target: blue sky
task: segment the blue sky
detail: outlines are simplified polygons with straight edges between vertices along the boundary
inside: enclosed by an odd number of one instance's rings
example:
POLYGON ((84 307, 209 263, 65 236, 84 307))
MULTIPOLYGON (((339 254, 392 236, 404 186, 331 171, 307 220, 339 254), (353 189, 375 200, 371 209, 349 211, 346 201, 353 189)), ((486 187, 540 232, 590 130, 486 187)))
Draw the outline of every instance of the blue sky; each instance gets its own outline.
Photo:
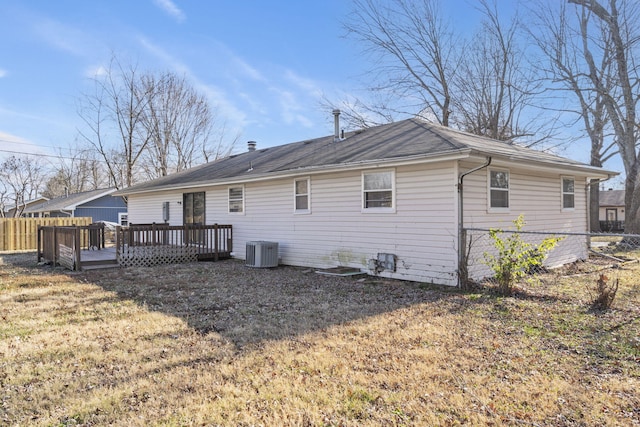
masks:
MULTIPOLYGON (((0 14, 3 18, 0 32, 0 150, 47 154, 57 154, 56 148, 74 144, 81 121, 77 113, 78 99, 92 87, 91 77, 108 64, 113 52, 123 62, 136 63, 139 70, 170 71, 183 75, 218 108, 218 118, 226 120, 229 137, 240 132, 238 150, 244 150, 246 141, 255 140, 261 148, 332 134, 332 116, 319 105, 323 96, 336 102, 350 95, 362 95, 366 82, 362 80, 363 73, 370 67, 355 41, 344 38, 343 22, 347 20, 351 4, 349 0, 298 1, 220 0, 40 0, 20 1, 0 0, 0 14)), ((479 23, 477 12, 468 0, 442 1, 446 14, 456 17, 456 27, 473 31, 479 23)), ((588 151, 574 148, 570 152, 560 153, 582 161, 588 162, 588 151)), ((515 2, 502 0, 498 2, 503 12, 510 12, 515 2)))
POLYGON ((330 134, 333 130, 330 117, 318 106, 322 97, 335 98, 361 85, 355 79, 364 68, 356 46, 342 38, 341 20, 348 12, 351 3, 345 0, 272 2, 260 1, 188 1, 172 0, 42 1, 1 1, 0 8, 3 24, 0 28, 0 135, 2 149, 36 152, 54 147, 65 147, 75 139, 80 122, 76 106, 81 95, 92 87, 90 78, 101 68, 107 65, 113 52, 124 62, 137 63, 140 70, 169 70, 182 74, 218 108, 220 118, 226 119, 229 130, 241 132, 240 141, 255 140, 263 147, 330 134))

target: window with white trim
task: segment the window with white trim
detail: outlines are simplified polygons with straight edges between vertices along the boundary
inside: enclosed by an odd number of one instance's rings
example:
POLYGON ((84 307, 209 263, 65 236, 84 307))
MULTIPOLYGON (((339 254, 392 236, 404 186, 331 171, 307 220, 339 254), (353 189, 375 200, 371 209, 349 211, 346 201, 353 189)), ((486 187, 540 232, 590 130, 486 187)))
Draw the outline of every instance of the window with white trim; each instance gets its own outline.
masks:
POLYGON ((508 170, 489 170, 489 205, 491 210, 507 210, 509 207, 509 181, 510 175, 508 170))
POLYGON ((294 205, 295 213, 310 213, 310 179, 308 178, 294 180, 294 205))
POLYGON ((395 176, 394 171, 379 171, 375 172, 363 173, 362 177, 363 199, 363 210, 393 210, 394 206, 394 186, 395 176))
POLYGON ((235 187, 229 187, 228 192, 228 205, 229 213, 244 213, 244 186, 237 186, 235 187))
POLYGON ((575 181, 573 177, 562 177, 562 210, 570 210, 575 208, 575 181))

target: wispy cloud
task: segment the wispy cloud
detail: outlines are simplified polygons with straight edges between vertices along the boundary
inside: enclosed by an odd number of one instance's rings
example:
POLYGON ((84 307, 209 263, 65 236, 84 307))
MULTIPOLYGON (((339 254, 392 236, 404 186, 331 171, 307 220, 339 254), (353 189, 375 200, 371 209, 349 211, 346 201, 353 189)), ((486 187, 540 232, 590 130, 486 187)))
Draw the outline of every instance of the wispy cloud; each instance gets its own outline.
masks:
POLYGON ((81 31, 57 21, 47 18, 42 18, 33 23, 36 32, 44 42, 60 50, 76 55, 83 55, 87 52, 86 43, 88 36, 81 31))
POLYGON ((240 110, 228 99, 223 90, 214 85, 210 84, 204 82, 194 75, 189 67, 162 48, 145 38, 139 38, 141 44, 147 51, 167 64, 175 71, 188 77, 197 89, 202 91, 212 102, 216 106, 221 114, 232 123, 239 127, 243 126, 246 122, 246 114, 240 110))
POLYGON ((85 77, 91 78, 102 77, 100 76, 105 76, 108 72, 107 68, 103 65, 95 65, 97 66, 93 66, 87 67, 84 73, 85 77))
POLYGON ((0 78, 6 77, 8 74, 8 73, 5 69, 1 69, 0 67, 0 78))
POLYGON ((297 124, 306 127, 313 127, 313 122, 309 118, 302 114, 303 109, 300 105, 295 94, 291 91, 279 89, 274 87, 270 90, 275 93, 278 97, 281 110, 281 114, 283 121, 287 124, 297 124))
POLYGON ((313 80, 300 76, 290 69, 286 69, 284 75, 286 80, 305 92, 308 95, 317 98, 322 98, 323 92, 318 83, 313 80))
POLYGON ((186 20, 186 16, 184 12, 171 0, 154 0, 155 5, 167 13, 167 14, 176 19, 177 22, 181 23, 186 20))

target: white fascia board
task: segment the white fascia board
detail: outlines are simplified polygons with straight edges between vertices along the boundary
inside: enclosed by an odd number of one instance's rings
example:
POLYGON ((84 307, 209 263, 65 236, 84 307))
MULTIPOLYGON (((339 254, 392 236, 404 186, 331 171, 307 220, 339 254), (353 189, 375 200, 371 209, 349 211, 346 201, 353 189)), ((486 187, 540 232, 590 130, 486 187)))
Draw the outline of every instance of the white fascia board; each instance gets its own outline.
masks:
POLYGON ((104 192, 82 200, 74 204, 66 205, 64 206, 62 210, 70 210, 75 211, 78 205, 84 204, 97 199, 103 197, 112 193, 117 190, 114 188, 107 190, 104 192))

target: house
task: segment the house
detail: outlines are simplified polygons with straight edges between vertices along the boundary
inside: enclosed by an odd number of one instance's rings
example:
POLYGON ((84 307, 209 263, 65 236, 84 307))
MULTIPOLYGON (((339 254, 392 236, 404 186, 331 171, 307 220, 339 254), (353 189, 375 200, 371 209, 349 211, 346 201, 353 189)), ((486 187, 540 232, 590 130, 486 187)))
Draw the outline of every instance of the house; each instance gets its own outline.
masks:
POLYGON ((335 134, 330 136, 257 150, 256 142, 249 142, 249 151, 117 191, 117 195, 128 196, 128 214, 131 223, 167 222, 172 225, 187 223, 229 224, 233 226, 234 256, 244 260, 246 242, 269 241, 278 243, 280 263, 321 268, 348 266, 386 277, 450 285, 458 284, 462 227, 508 227, 519 214, 525 214, 528 230, 562 230, 585 233, 588 228, 586 186, 589 178, 606 178, 614 173, 557 156, 457 131, 414 118, 340 135, 338 119, 339 112, 335 112, 335 134))
POLYGON ((625 190, 613 190, 611 189, 607 191, 601 191, 599 194, 599 213, 600 229, 605 232, 610 231, 624 231, 625 211, 625 190))
POLYGON ((28 207, 36 205, 41 204, 49 200, 47 197, 41 196, 27 201, 26 200, 23 204, 19 204, 17 207, 14 205, 6 207, 3 216, 7 218, 12 218, 18 216, 22 216, 24 209, 28 208, 28 207), (16 216, 16 208, 20 212, 16 216))
POLYGON ((52 199, 42 203, 30 206, 23 212, 23 216, 42 217, 91 217, 94 222, 103 221, 118 223, 122 225, 126 225, 127 215, 127 204, 122 197, 112 195, 116 189, 114 188, 100 189, 66 195, 52 199))

